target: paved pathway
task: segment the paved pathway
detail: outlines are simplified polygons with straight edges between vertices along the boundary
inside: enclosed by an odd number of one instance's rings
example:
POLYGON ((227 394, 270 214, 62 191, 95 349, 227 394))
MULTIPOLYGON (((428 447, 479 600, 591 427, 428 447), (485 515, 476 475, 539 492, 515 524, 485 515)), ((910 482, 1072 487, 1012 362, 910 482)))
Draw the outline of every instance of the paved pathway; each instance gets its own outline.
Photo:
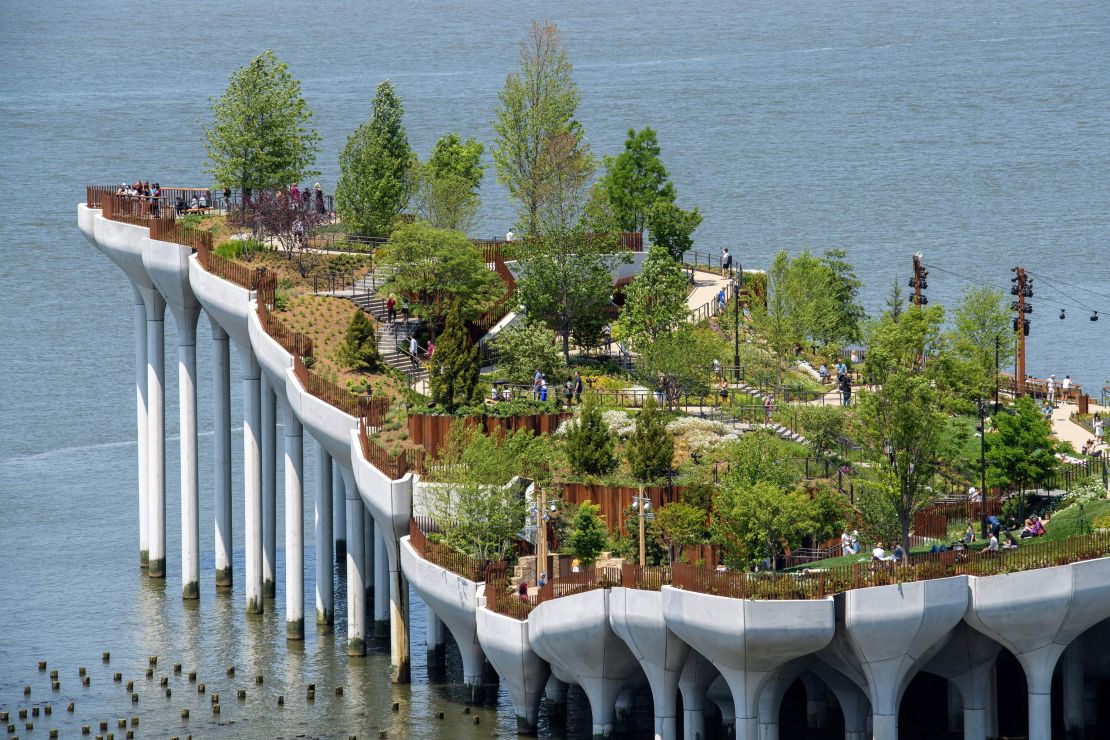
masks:
POLYGON ((692 311, 700 308, 711 301, 715 301, 720 290, 731 282, 729 278, 721 277, 719 273, 708 272, 699 270, 694 272, 694 286, 687 299, 688 308, 692 311))
MULTIPOLYGON (((1070 415, 1077 412, 1077 404, 1061 403, 1054 409, 1051 420, 1054 435, 1059 439, 1070 443, 1078 451, 1086 441, 1091 439, 1095 436, 1085 428, 1071 421, 1070 415)), ((1090 413, 1100 412, 1105 419, 1109 410, 1105 407, 1090 403, 1090 413)), ((1104 441, 1102 447, 1105 451, 1107 447, 1104 441)))

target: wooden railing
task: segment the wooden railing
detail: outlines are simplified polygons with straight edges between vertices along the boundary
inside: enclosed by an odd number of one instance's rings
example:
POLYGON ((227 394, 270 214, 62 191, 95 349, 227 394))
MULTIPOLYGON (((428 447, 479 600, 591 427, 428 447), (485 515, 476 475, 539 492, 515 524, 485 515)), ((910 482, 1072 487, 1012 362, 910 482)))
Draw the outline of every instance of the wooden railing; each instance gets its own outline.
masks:
POLYGON ((621 568, 621 587, 632 588, 643 590, 660 591, 663 585, 667 585, 672 582, 671 569, 667 567, 639 566, 634 564, 624 563, 621 568))
POLYGON ((197 251, 201 249, 212 250, 212 233, 199 229, 185 226, 170 219, 152 219, 149 223, 151 239, 179 244, 197 251))
POLYGON ((201 266, 208 272, 249 290, 253 290, 256 286, 260 274, 258 269, 254 269, 218 255, 208 246, 199 246, 197 250, 197 259, 201 266))
MULTIPOLYGON (((413 472, 422 474, 426 470, 425 455, 421 450, 403 450, 396 456, 391 454, 375 440, 370 437, 371 431, 375 426, 373 422, 374 404, 372 400, 368 409, 370 416, 360 419, 359 428, 359 434, 363 455, 375 467, 392 480, 398 480, 408 473, 413 472)), ((383 408, 380 413, 384 416, 385 411, 383 408)), ((380 420, 377 425, 380 429, 380 420)))
POLYGON ((427 533, 423 527, 428 527, 427 523, 418 522, 417 518, 410 518, 410 544, 416 553, 426 560, 442 567, 473 582, 482 582, 486 575, 486 566, 482 561, 459 552, 445 545, 429 541, 427 537, 427 533))
POLYGON ((487 607, 491 610, 519 620, 524 620, 537 605, 554 599, 595 590, 622 585, 622 570, 618 567, 586 567, 578 573, 571 573, 564 577, 548 581, 541 587, 523 597, 512 587, 508 569, 500 564, 491 567, 485 575, 487 607))

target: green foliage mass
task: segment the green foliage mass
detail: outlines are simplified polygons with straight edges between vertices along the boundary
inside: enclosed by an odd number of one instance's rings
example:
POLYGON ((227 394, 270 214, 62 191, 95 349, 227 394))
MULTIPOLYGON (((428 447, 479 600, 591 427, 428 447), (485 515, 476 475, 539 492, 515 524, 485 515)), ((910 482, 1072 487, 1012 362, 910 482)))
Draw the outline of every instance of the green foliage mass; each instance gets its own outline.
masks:
POLYGON ((655 514, 654 529, 668 546, 672 562, 675 554, 683 548, 704 542, 706 538, 706 512, 685 502, 672 502, 661 507, 655 514))
POLYGON ((381 359, 374 324, 366 313, 360 310, 354 313, 346 331, 343 353, 345 363, 353 370, 360 372, 374 372, 379 368, 381 359))
POLYGON ((588 501, 584 501, 579 507, 572 521, 568 544, 570 553, 584 563, 593 563, 603 551, 607 542, 607 529, 599 506, 588 501))
POLYGON ((660 157, 661 152, 655 131, 648 126, 638 132, 630 128, 622 152, 614 157, 605 156, 604 161, 606 171, 597 184, 600 193, 607 201, 613 217, 613 224, 617 231, 642 232, 647 224, 649 211, 657 201, 674 202, 675 192, 660 157))
POLYGON ((684 322, 688 314, 687 297, 687 279, 680 264, 661 247, 652 247, 642 266, 641 272, 625 290, 625 303, 618 322, 618 329, 622 337, 627 338, 632 346, 638 349, 648 346, 659 337, 675 330, 684 322))
POLYGON ((448 314, 444 331, 439 339, 429 365, 429 382, 433 402, 451 412, 460 406, 476 402, 480 394, 479 382, 480 368, 476 346, 470 341, 462 313, 456 303, 448 314))
POLYGON ((844 408, 839 406, 807 406, 799 409, 799 416, 807 443, 814 457, 818 459, 827 459, 840 448, 840 441, 845 432, 846 424, 846 412, 844 408))
POLYGON ((650 395, 646 400, 636 420, 636 426, 628 441, 626 452, 629 467, 634 479, 645 484, 661 480, 667 472, 671 470, 674 454, 674 440, 666 430, 666 421, 650 395))
POLYGON ((549 385, 553 382, 561 382, 566 375, 566 361, 559 348, 556 334, 542 324, 530 322, 516 325, 502 331, 496 338, 493 343, 498 352, 497 366, 499 370, 508 381, 520 384, 531 384, 536 369, 548 378, 549 385))
POLYGON ((568 461, 576 473, 590 475, 603 475, 614 470, 619 461, 614 453, 615 441, 603 419, 601 410, 597 403, 588 397, 577 420, 569 428, 566 434, 565 450, 568 461))
POLYGON ((704 218, 696 206, 690 211, 684 210, 671 201, 664 199, 658 199, 652 205, 647 214, 647 225, 651 235, 651 244, 664 248, 676 261, 681 261, 685 252, 693 247, 693 234, 700 225, 704 218))
POLYGON ((1044 419, 1031 398, 1023 397, 1013 404, 1012 413, 1000 413, 992 417, 993 429, 986 437, 986 455, 988 466, 988 485, 1001 487, 1006 490, 1022 490, 1042 482, 1055 470, 1058 464, 1054 454, 1058 444, 1051 436, 1051 425, 1044 419))
POLYGON ((450 133, 440 138, 436 143, 428 162, 419 169, 419 185, 415 194, 416 207, 421 216, 435 227, 465 232, 473 226, 480 201, 478 191, 484 172, 480 159, 485 147, 473 138, 462 141, 457 133, 450 133))
POLYGON ((773 567, 777 557, 783 553, 785 547, 796 547, 803 537, 817 528, 819 511, 810 498, 803 490, 797 489, 786 491, 769 481, 761 481, 749 486, 731 478, 722 487, 716 499, 711 531, 714 542, 720 545, 727 561, 735 565, 745 565, 769 558, 773 567))
POLYGON ((790 458, 790 450, 785 442, 769 432, 761 430, 753 430, 744 434, 727 448, 729 468, 726 478, 733 487, 749 487, 761 482, 765 482, 785 491, 793 488, 799 483, 800 473, 790 458))
POLYGON ((319 135, 309 125, 313 116, 301 94, 300 82, 289 74, 287 65, 279 61, 272 51, 267 50, 231 75, 226 92, 218 99, 210 101, 213 119, 205 129, 205 142, 208 159, 207 171, 220 186, 240 189, 248 195, 255 190, 275 190, 319 173, 311 169, 319 149, 319 135))
POLYGON ((339 156, 340 176, 336 190, 336 208, 340 218, 350 232, 372 236, 388 235, 396 218, 408 204, 413 184, 413 173, 417 160, 410 146, 402 123, 403 105, 392 84, 387 80, 379 84, 371 104, 371 117, 351 134, 339 156))

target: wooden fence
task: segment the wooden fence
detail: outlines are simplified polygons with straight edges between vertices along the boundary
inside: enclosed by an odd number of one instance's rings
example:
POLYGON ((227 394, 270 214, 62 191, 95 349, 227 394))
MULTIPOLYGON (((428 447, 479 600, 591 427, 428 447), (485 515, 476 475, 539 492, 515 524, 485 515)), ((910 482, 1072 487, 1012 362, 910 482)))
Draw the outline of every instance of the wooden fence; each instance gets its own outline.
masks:
POLYGON ((475 416, 459 417, 447 415, 413 414, 408 415, 408 435, 414 444, 423 446, 430 456, 435 457, 443 444, 455 422, 461 419, 469 426, 479 426, 487 435, 502 431, 530 430, 538 434, 550 434, 557 430, 560 423, 572 415, 568 413, 557 413, 502 417, 490 416, 475 416))
POLYGON ((589 566, 576 573, 571 573, 561 578, 550 580, 541 587, 523 597, 512 587, 509 569, 502 564, 491 568, 486 575, 486 606, 493 611, 521 620, 526 619, 529 613, 539 604, 558 598, 604 588, 609 588, 622 585, 622 568, 589 566))
MULTIPOLYGON (((623 530, 623 520, 625 512, 632 504, 635 497, 639 495, 639 489, 634 487, 613 486, 585 483, 563 483, 561 487, 561 497, 566 504, 579 505, 588 500, 599 506, 609 532, 623 530)), ((681 500, 684 489, 680 487, 649 486, 644 488, 644 495, 648 497, 653 511, 669 503, 681 500)))
POLYGON ((410 517, 410 544, 421 557, 473 582, 480 582, 485 579, 486 567, 483 562, 452 549, 446 545, 429 541, 425 529, 427 524, 410 517))

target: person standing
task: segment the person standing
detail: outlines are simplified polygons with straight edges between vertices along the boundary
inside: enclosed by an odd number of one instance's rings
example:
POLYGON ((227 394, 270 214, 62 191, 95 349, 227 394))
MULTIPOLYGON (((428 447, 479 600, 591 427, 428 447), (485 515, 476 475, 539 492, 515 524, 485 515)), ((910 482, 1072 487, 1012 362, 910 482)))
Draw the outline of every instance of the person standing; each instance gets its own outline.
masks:
POLYGON ((722 286, 717 296, 718 309, 718 313, 724 312, 726 305, 726 295, 725 290, 722 286))
POLYGON ((724 248, 721 257, 722 277, 729 277, 732 267, 732 256, 727 248, 724 248))
POLYGON ((315 195, 315 202, 317 213, 323 215, 325 211, 324 195, 320 183, 316 182, 314 187, 315 195))
POLYGON ((506 234, 505 241, 510 243, 515 240, 515 236, 514 232, 510 229, 506 234))
POLYGON ((851 380, 847 373, 844 373, 840 378, 839 386, 842 397, 842 406, 850 406, 852 389, 851 380))
POLYGON ((542 381, 543 376, 541 372, 538 368, 533 375, 533 396, 534 400, 539 400, 542 381))
POLYGON ((771 423, 774 406, 774 401, 773 396, 770 395, 765 398, 763 406, 764 406, 765 418, 765 425, 769 425, 771 423))
POLYGON ((414 366, 416 365, 418 358, 418 352, 419 350, 417 341, 415 335, 410 335, 409 348, 409 352, 411 357, 411 361, 414 366))
POLYGON ((391 293, 388 297, 386 302, 387 314, 387 321, 391 323, 396 319, 396 301, 395 296, 391 293))
POLYGON ((1067 402, 1069 399, 1069 394, 1072 384, 1071 380, 1070 375, 1066 375, 1061 384, 1061 396, 1063 401, 1067 402))
POLYGON ((580 373, 577 369, 574 374, 573 389, 576 404, 582 404, 583 381, 581 377, 580 373))
POLYGON ((1047 383, 1047 401, 1049 406, 1055 406, 1055 401, 1056 389, 1055 374, 1049 376, 1047 383))

